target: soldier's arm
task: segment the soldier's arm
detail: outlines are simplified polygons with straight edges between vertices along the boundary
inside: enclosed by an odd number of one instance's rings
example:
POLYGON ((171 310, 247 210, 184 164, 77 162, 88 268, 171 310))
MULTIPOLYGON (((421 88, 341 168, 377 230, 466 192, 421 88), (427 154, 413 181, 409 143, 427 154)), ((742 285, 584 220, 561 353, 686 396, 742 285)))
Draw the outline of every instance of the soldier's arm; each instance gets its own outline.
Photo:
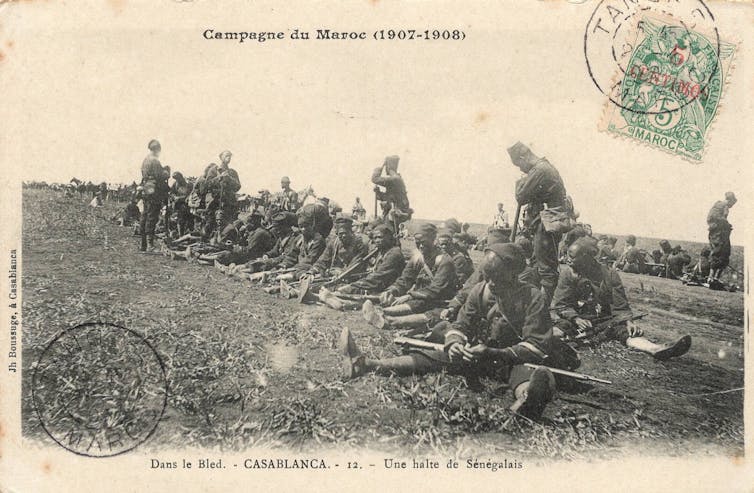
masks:
POLYGON ((467 299, 459 311, 456 320, 451 324, 451 328, 446 332, 444 344, 446 350, 452 345, 458 343, 465 345, 472 339, 474 339, 474 330, 481 323, 482 318, 486 316, 483 300, 483 293, 486 283, 480 282, 472 288, 467 299))
POLYGON ((284 268, 289 268, 295 266, 298 262, 298 258, 302 245, 303 239, 300 235, 299 237, 291 239, 291 242, 286 249, 286 251, 278 264, 279 267, 284 268))
POLYGON ((518 203, 524 205, 536 201, 546 181, 547 177, 545 171, 539 167, 534 167, 529 172, 529 173, 517 181, 516 185, 515 196, 518 203))
POLYGON ((411 292, 412 298, 423 299, 441 299, 442 293, 447 291, 456 287, 457 281, 455 266, 451 260, 444 258, 441 262, 430 283, 427 287, 411 292))
POLYGON ((399 250, 395 249, 388 252, 374 271, 369 273, 362 279, 351 284, 351 286, 357 289, 371 292, 384 290, 398 279, 406 265, 405 259, 399 250))
POLYGON ((314 264, 312 269, 314 272, 321 273, 326 272, 331 264, 334 252, 334 241, 329 241, 326 246, 323 253, 322 253, 314 264))
POLYGON ((403 296, 411 287, 415 282, 421 267, 420 262, 414 257, 406 263, 404 268, 400 276, 387 290, 397 296, 403 296))
POLYGON ((576 286, 576 276, 569 267, 562 267, 560 273, 557 286, 553 298, 553 309, 557 315, 564 319, 571 320, 578 316, 576 309, 578 301, 576 286))
POLYGON ((547 296, 540 290, 532 289, 529 303, 526 309, 526 314, 522 330, 522 341, 508 348, 490 351, 490 358, 499 359, 509 366, 529 362, 539 363, 544 356, 548 341, 552 336, 552 322, 549 315, 547 296))
POLYGON ((302 259, 300 259, 299 263, 311 265, 315 263, 320 257, 323 253, 326 247, 326 243, 324 239, 319 234, 318 237, 313 240, 307 253, 302 259))

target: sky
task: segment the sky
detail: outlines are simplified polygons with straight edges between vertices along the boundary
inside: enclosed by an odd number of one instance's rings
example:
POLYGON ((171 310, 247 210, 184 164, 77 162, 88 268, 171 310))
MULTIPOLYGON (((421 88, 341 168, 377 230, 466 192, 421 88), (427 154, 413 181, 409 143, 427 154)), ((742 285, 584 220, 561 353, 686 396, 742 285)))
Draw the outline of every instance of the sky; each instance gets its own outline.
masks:
MULTIPOLYGON (((187 175, 197 175, 225 149, 233 151, 232 165, 240 175, 243 193, 278 189, 280 177, 287 174, 296 190, 309 186, 348 209, 358 195, 370 212, 374 204, 369 175, 386 155, 397 154, 416 217, 490 223, 499 201, 514 215, 514 183, 521 175, 509 160, 505 148, 520 140, 557 167, 582 219, 599 232, 698 241, 706 241, 706 213, 729 189, 737 193, 740 202, 731 212, 734 244, 743 242, 745 212, 754 199, 751 188, 752 140, 742 138, 752 120, 751 47, 742 46, 711 133, 702 165, 596 131, 607 100, 588 78, 583 52, 583 32, 592 9, 587 6, 537 2, 516 4, 518 18, 490 14, 488 2, 468 2, 460 13, 451 2, 406 2, 401 10, 396 3, 344 2, 339 17, 327 9, 306 9, 270 2, 225 2, 222 9, 210 2, 128 2, 111 0, 76 9, 48 4, 5 4, 0 11, 0 86, 5 88, 0 108, 6 130, 0 137, 0 159, 19 179, 67 182, 73 177, 92 181, 137 182, 150 138, 162 141, 162 162, 187 175), (262 43, 204 40, 202 31, 317 29, 322 27, 370 31, 397 21, 408 26, 458 26, 468 33, 464 42, 364 42, 274 40, 262 43)), ((712 4, 722 35, 743 30, 741 17, 734 9, 712 4)))

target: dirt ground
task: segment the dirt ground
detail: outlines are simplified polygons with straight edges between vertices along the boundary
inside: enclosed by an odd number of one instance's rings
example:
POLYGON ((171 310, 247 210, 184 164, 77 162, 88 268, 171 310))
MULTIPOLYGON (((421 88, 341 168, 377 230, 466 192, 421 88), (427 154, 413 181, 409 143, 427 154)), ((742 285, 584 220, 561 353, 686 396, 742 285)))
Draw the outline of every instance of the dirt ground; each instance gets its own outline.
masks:
POLYGON ((193 445, 233 449, 257 446, 302 449, 368 449, 393 453, 434 453, 454 456, 496 452, 532 460, 607 458, 640 451, 643 455, 743 454, 743 391, 715 393, 743 387, 743 294, 712 291, 667 280, 626 274, 623 278, 634 310, 649 314, 641 323, 650 339, 665 342, 688 332, 694 339, 689 354, 663 363, 611 342, 582 352, 582 372, 614 381, 612 385, 597 384, 559 393, 539 424, 510 419, 511 393, 498 382, 485 380, 473 385, 458 376, 442 374, 407 378, 368 376, 342 383, 335 344, 342 327, 349 327, 367 356, 380 357, 398 354, 390 333, 370 328, 358 313, 339 313, 323 307, 278 298, 206 266, 137 253, 137 239, 130 230, 107 221, 117 208, 113 203, 93 211, 84 201, 47 191, 25 190, 23 198, 23 422, 25 435, 50 443, 31 405, 29 370, 48 341, 62 330, 87 321, 112 322, 140 332, 156 348, 166 365, 169 388, 168 408, 153 437, 142 447, 154 449, 193 445))

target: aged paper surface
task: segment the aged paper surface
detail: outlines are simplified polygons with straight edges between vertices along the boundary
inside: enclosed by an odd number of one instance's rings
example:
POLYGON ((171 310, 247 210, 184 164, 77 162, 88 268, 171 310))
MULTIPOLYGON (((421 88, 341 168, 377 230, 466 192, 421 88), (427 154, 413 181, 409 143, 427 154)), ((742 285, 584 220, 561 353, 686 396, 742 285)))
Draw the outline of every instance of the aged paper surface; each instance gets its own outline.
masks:
MULTIPOLYGON (((306 2, 191 0, 70 2, 0 0, 1 224, 0 251, 6 267, 0 295, 0 490, 21 491, 379 490, 750 491, 754 486, 750 453, 750 396, 743 389, 748 350, 748 254, 751 243, 754 68, 754 8, 747 2, 686 0, 520 1, 479 2, 370 0, 306 2), (160 162, 188 177, 202 176, 208 164, 229 160, 240 181, 239 205, 278 190, 285 175, 306 204, 326 196, 349 216, 356 196, 370 217, 379 213, 370 174, 397 154, 413 214, 405 233, 420 233, 424 223, 456 218, 481 239, 498 219, 498 202, 516 223, 516 183, 523 175, 510 161, 516 141, 557 168, 581 223, 590 225, 594 236, 615 236, 628 299, 648 340, 664 344, 690 334, 689 352, 664 361, 616 341, 578 349, 583 363, 576 371, 611 382, 559 386, 557 396, 534 422, 511 414, 512 390, 485 376, 475 385, 450 371, 421 376, 365 375, 344 381, 339 336, 346 327, 369 359, 401 355, 390 331, 372 329, 359 311, 331 311, 319 290, 317 301, 264 293, 260 285, 225 274, 196 249, 144 255, 131 227, 117 225, 142 175, 142 163, 153 138, 161 144, 160 162), (702 247, 709 243, 707 214, 728 192, 738 199, 730 209, 732 255, 718 282, 692 275, 702 247), (650 257, 663 238, 689 254, 684 281, 668 279, 670 255, 650 257), (635 274, 622 252, 630 234, 647 256, 635 274)), ((471 259, 478 268, 484 252, 471 250, 471 259)), ((409 256, 414 242, 403 239, 403 251, 409 256)))

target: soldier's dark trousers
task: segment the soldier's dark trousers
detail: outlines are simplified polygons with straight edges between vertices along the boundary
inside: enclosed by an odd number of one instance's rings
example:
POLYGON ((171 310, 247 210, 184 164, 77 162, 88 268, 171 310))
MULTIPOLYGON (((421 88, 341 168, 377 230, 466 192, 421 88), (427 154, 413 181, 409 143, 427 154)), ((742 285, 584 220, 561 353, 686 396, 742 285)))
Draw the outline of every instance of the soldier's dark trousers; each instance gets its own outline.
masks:
POLYGON ((545 231, 543 224, 540 221, 535 231, 533 239, 533 249, 535 260, 535 265, 541 280, 541 284, 551 301, 558 281, 558 245, 562 235, 545 231))
POLYGON ((714 271, 726 268, 729 264, 731 252, 730 236, 731 230, 726 224, 709 228, 708 236, 711 250, 710 257, 710 269, 714 271))
POLYGON ((146 197, 143 202, 144 204, 144 211, 141 216, 140 222, 140 226, 142 237, 142 243, 145 243, 147 238, 153 239, 156 225, 159 219, 159 216, 162 205, 162 201, 156 198, 146 197))

